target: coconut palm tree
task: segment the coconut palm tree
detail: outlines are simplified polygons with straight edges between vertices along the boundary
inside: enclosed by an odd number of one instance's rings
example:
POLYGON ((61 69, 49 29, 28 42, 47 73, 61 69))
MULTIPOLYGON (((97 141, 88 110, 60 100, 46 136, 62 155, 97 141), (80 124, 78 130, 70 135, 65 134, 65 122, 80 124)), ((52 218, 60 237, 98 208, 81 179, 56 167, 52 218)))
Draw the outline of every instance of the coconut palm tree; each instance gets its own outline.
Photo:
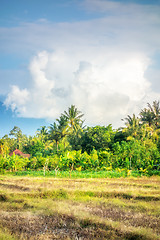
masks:
POLYGON ((45 141, 48 131, 46 126, 42 126, 42 127, 37 129, 37 135, 41 140, 43 143, 45 141))
POLYGON ((148 103, 147 106, 148 104, 148 109, 146 108, 143 110, 141 110, 140 115, 141 121, 144 123, 148 123, 149 126, 155 126, 157 128, 160 123, 160 110, 159 101, 154 101, 152 105, 148 103))
POLYGON ((143 124, 144 123, 149 125, 149 127, 153 125, 154 121, 154 114, 149 110, 151 109, 146 109, 146 107, 143 111, 142 109, 140 113, 140 118, 143 124))
POLYGON ((50 124, 48 133, 49 135, 48 139, 51 140, 55 140, 56 144, 57 150, 58 153, 58 148, 59 142, 61 139, 61 135, 57 124, 55 122, 52 124, 50 124))
POLYGON ((129 115, 124 119, 121 120, 125 121, 126 129, 125 127, 123 131, 126 132, 128 132, 129 135, 136 138, 138 135, 138 134, 140 127, 140 119, 133 114, 133 117, 132 117, 129 115))
POLYGON ((82 127, 84 120, 83 122, 82 117, 85 115, 80 112, 82 111, 78 111, 78 109, 74 106, 76 105, 70 105, 72 106, 68 108, 68 112, 66 111, 63 112, 65 113, 61 115, 65 118, 66 118, 66 120, 68 124, 69 128, 72 131, 70 132, 76 131, 80 128, 82 127))
POLYGON ((65 139, 67 138, 65 138, 69 133, 68 123, 66 117, 62 115, 61 115, 59 119, 56 119, 58 123, 58 127, 61 138, 62 141, 64 139, 63 143, 64 145, 64 149, 65 147, 65 143, 66 143, 65 139))
POLYGON ((159 101, 154 101, 152 105, 152 107, 148 102, 148 106, 150 110, 150 111, 154 117, 154 123, 156 127, 159 125, 160 121, 160 110, 159 101))
POLYGON ((56 142, 57 150, 58 152, 58 146, 60 141, 67 135, 69 130, 68 129, 68 125, 67 120, 65 116, 61 115, 59 119, 56 119, 57 123, 55 121, 54 123, 50 125, 49 130, 49 139, 51 140, 55 140, 56 142))
POLYGON ((56 119, 56 120, 58 123, 58 128, 62 138, 66 136, 68 132, 68 125, 66 116, 62 115, 61 115, 59 119, 56 119))

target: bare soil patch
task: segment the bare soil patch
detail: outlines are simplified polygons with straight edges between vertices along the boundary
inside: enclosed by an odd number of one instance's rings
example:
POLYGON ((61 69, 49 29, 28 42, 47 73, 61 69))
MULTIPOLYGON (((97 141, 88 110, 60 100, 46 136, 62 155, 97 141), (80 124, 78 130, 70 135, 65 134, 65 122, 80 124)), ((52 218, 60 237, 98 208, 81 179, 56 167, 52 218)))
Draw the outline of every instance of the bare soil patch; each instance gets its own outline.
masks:
POLYGON ((30 188, 22 186, 12 184, 0 183, 0 187, 7 188, 20 191, 30 191, 30 188))
POLYGON ((58 214, 54 216, 47 216, 41 215, 39 216, 35 215, 13 214, 4 214, 1 222, 1 226, 6 227, 10 230, 10 232, 17 235, 21 239, 77 239, 81 239, 85 240, 92 239, 115 239, 120 240, 122 236, 121 233, 115 232, 111 229, 107 229, 106 227, 102 226, 97 227, 96 225, 90 223, 78 221, 76 218, 65 215, 60 215, 58 214))
POLYGON ((90 207, 90 205, 89 204, 87 208, 86 206, 87 211, 88 211, 93 214, 100 217, 109 219, 110 220, 123 222, 125 224, 129 226, 139 227, 150 228, 160 234, 160 217, 156 217, 150 216, 132 211, 122 211, 121 209, 112 207, 108 208, 102 206, 94 207, 90 207))

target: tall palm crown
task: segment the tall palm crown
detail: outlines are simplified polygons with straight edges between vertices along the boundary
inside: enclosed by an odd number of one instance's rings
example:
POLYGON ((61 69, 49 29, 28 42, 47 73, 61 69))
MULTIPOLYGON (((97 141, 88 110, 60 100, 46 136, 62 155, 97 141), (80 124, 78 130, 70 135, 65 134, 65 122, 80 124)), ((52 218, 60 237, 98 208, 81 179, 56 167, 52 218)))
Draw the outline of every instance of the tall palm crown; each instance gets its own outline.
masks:
POLYGON ((150 127, 153 123, 154 121, 154 115, 150 110, 145 108, 144 110, 141 110, 140 115, 141 120, 143 123, 147 123, 150 127))
POLYGON ((72 106, 68 108, 68 112, 66 111, 63 112, 65 113, 61 115, 64 117, 66 117, 67 122, 69 126, 69 127, 72 131, 76 131, 77 130, 81 127, 82 127, 83 121, 81 118, 85 115, 80 112, 82 111, 78 111, 78 109, 74 106, 76 105, 70 105, 72 106))
POLYGON ((55 122, 52 124, 50 124, 49 129, 49 139, 51 140, 55 140, 57 148, 57 152, 58 150, 58 146, 59 142, 61 139, 61 135, 57 124, 55 122))
POLYGON ((125 120, 125 124, 127 127, 131 127, 136 128, 134 127, 139 126, 139 120, 135 115, 134 113, 132 118, 129 114, 124 120, 125 120))
POLYGON ((58 130, 61 136, 61 138, 65 137, 67 135, 68 131, 67 124, 67 120, 66 116, 61 115, 59 119, 56 119, 56 120, 58 123, 57 127, 58 125, 58 130))
POLYGON ((61 115, 59 119, 56 119, 57 123, 55 121, 54 123, 50 125, 49 130, 49 139, 51 140, 55 140, 57 146, 57 150, 58 152, 58 147, 59 143, 68 133, 68 125, 66 116, 61 115))
POLYGON ((148 106, 150 110, 154 117, 154 123, 156 127, 157 127, 160 121, 160 110, 159 101, 154 101, 152 105, 152 107, 148 102, 148 106))
POLYGON ((134 113, 132 118, 129 114, 125 119, 121 119, 125 121, 125 125, 128 127, 124 129, 124 131, 128 131, 131 136, 135 137, 139 134, 138 133, 140 126, 139 122, 139 118, 135 116, 135 115, 134 113))
POLYGON ((47 133, 47 127, 45 126, 41 126, 41 128, 38 128, 37 131, 38 134, 46 135, 47 133))
POLYGON ((45 126, 41 126, 41 128, 38 128, 37 131, 37 136, 43 141, 41 142, 45 141, 45 139, 48 133, 47 127, 45 126))
POLYGON ((152 105, 148 103, 147 106, 148 104, 148 109, 145 108, 144 110, 141 110, 140 114, 141 120, 142 122, 147 123, 148 123, 149 126, 153 125, 154 126, 158 127, 158 126, 160 123, 160 110, 159 101, 154 101, 152 105))

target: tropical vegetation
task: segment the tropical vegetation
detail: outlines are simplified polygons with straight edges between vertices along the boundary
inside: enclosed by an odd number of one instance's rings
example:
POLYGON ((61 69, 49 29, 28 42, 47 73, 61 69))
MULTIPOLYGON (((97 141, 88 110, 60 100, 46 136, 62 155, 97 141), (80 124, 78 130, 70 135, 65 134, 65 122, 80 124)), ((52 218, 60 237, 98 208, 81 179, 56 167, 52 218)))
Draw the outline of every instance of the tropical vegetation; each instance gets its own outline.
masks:
POLYGON ((160 166, 160 105, 159 101, 155 101, 151 104, 147 103, 147 107, 141 110, 138 117, 134 114, 123 119, 124 126, 118 129, 113 129, 112 125, 110 124, 106 126, 84 126, 84 114, 77 109, 75 105, 72 105, 57 118, 55 122, 51 123, 50 126, 42 126, 38 129, 34 136, 27 136, 23 134, 20 128, 15 125, 8 135, 3 136, 0 140, 0 172, 11 172, 35 170, 55 171, 79 171, 111 171, 115 170, 120 171, 125 171, 128 176, 133 171, 137 171, 143 175, 147 174, 148 175, 159 174, 160 166), (30 158, 25 158, 14 154, 10 156, 9 154, 16 149, 18 149, 24 153, 30 154, 30 158))

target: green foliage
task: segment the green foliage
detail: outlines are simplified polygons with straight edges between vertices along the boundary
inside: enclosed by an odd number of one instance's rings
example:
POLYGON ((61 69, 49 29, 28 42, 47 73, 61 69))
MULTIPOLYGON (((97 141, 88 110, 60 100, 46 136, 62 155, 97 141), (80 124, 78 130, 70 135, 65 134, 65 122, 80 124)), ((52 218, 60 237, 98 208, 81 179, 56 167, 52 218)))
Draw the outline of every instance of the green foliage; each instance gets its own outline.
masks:
POLYGON ((88 128, 84 130, 84 133, 82 139, 82 150, 83 152, 86 151, 89 153, 94 149, 98 150, 102 149, 102 150, 107 148, 110 147, 111 144, 114 138, 115 133, 113 132, 111 124, 106 127, 102 126, 88 127, 88 128))
POLYGON ((160 154, 156 145, 152 142, 148 143, 150 144, 145 143, 145 144, 139 140, 132 139, 131 141, 125 142, 123 141, 121 145, 118 142, 114 144, 114 155, 116 156, 116 160, 114 163, 113 167, 115 167, 115 163, 119 168, 119 166, 128 168, 129 169, 138 169, 142 168, 143 169, 149 166, 153 166, 159 164, 160 154))
POLYGON ((43 170, 45 176, 46 171, 55 171, 56 175, 60 171, 67 171, 71 174, 74 171, 82 172, 83 171, 113 171, 118 169, 118 172, 123 171, 128 177, 132 171, 137 171, 142 175, 152 175, 152 173, 158 174, 160 167, 160 110, 158 101, 154 101, 152 105, 148 104, 148 108, 146 108, 140 112, 140 118, 136 117, 134 113, 132 117, 128 115, 125 119, 125 127, 113 131, 111 123, 107 126, 96 126, 84 128, 82 119, 83 114, 73 105, 66 111, 52 124, 48 128, 44 126, 37 130, 36 136, 31 137, 27 137, 22 133, 21 129, 15 126, 10 132, 11 139, 7 134, 0 141, 0 172, 7 171, 21 171, 25 169, 32 170, 43 170), (16 148, 19 148, 22 152, 31 154, 30 159, 13 155, 11 156, 7 155, 16 148))
POLYGON ((36 154, 41 153, 43 153, 45 148, 45 144, 39 139, 35 137, 33 138, 28 141, 28 143, 26 143, 24 147, 24 151, 25 151, 33 156, 36 156, 36 154))
POLYGON ((72 134, 69 134, 68 137, 68 141, 70 145, 72 151, 73 150, 77 150, 75 151, 82 150, 83 136, 84 132, 83 129, 79 129, 76 131, 72 132, 72 134))
POLYGON ((82 117, 85 115, 81 113, 82 112, 78 110, 75 106, 76 105, 70 105, 72 106, 68 108, 68 111, 64 111, 64 114, 61 115, 61 117, 65 118, 69 129, 70 129, 70 132, 72 132, 76 131, 82 127, 84 120, 83 122, 82 117))
POLYGON ((0 231, 0 240, 17 240, 19 239, 15 236, 14 238, 13 233, 9 232, 8 229, 3 227, 3 229, 1 226, 0 231))
POLYGON ((105 149, 107 150, 100 151, 98 154, 99 161, 99 165, 100 169, 105 170, 112 170, 112 164, 113 154, 110 150, 109 152, 109 149, 105 149))
MULTIPOLYGON (((111 178, 130 177, 137 177, 146 176, 159 175, 160 177, 160 173, 155 171, 151 171, 150 173, 143 172, 135 170, 131 171, 127 171, 126 169, 120 169, 118 168, 114 170, 112 169, 108 169, 99 171, 91 170, 85 170, 80 171, 77 169, 78 170, 73 170, 71 174, 71 177, 76 179, 81 178, 111 178)), ((12 172, 7 173, 11 175, 22 176, 30 176, 37 177, 44 176, 44 171, 42 170, 26 170, 22 171, 12 172)), ((45 177, 51 177, 64 178, 68 178, 69 176, 69 171, 66 170, 62 171, 58 170, 54 171, 56 170, 47 171, 45 175, 45 177)))
POLYGON ((20 128, 16 126, 14 126, 14 128, 10 131, 9 135, 13 137, 15 141, 14 142, 14 150, 17 148, 21 150, 23 150, 23 146, 24 146, 27 140, 27 136, 23 134, 22 133, 22 132, 20 128))
POLYGON ((148 104, 148 109, 145 108, 144 110, 141 110, 140 114, 142 122, 148 123, 150 127, 152 125, 156 127, 157 128, 160 124, 160 110, 159 101, 153 101, 153 104, 152 105, 148 103, 147 106, 148 104))
POLYGON ((4 157, 0 155, 0 170, 3 169, 15 172, 16 171, 20 171, 24 169, 27 165, 29 161, 29 159, 28 158, 24 158, 20 156, 14 154, 11 156, 6 156, 4 157))

